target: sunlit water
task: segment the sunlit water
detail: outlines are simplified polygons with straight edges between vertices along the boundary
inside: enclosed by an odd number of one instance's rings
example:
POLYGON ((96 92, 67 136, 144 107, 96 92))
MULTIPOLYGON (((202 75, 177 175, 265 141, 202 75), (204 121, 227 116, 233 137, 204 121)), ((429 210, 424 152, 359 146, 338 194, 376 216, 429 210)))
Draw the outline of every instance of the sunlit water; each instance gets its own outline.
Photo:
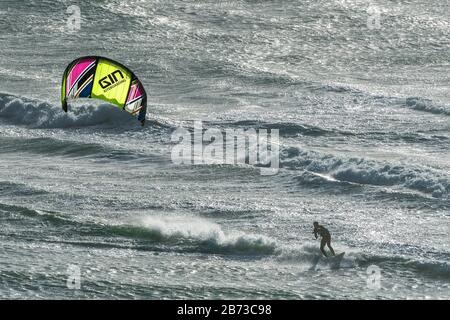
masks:
POLYGON ((71 1, 1 1, 0 6, 0 237, 0 298, 184 298, 365 299, 450 298, 449 239, 450 193, 450 64, 449 55, 450 11, 448 2, 398 1, 343 1, 123 1, 116 0, 81 2, 81 30, 69 32, 66 22, 71 1), (175 165, 171 159, 171 134, 178 126, 192 127, 192 120, 203 120, 204 128, 233 129, 280 129, 280 169, 277 175, 261 176, 259 167, 236 165, 175 165), (69 62, 82 55, 104 55, 128 65, 144 83, 149 96, 148 125, 142 129, 134 118, 112 107, 93 105, 87 101, 64 114, 59 104, 61 74, 69 62), (318 220, 331 231, 336 252, 347 252, 338 266, 320 258, 318 242, 312 235, 312 222, 318 220), (72 267, 81 268, 81 290, 72 290, 66 284, 72 267))

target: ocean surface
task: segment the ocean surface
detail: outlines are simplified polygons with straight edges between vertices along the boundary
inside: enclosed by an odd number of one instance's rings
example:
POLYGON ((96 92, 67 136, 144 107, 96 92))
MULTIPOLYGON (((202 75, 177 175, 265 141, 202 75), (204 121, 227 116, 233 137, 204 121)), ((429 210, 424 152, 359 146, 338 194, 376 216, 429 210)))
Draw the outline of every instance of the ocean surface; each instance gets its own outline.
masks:
POLYGON ((80 30, 71 30, 67 23, 73 1, 26 1, 0 0, 0 298, 27 299, 250 299, 450 299, 450 2, 375 0, 174 1, 140 0, 78 1, 81 17, 80 30), (181 126, 192 128, 194 120, 202 120, 204 129, 279 129, 280 167, 277 175, 262 176, 257 165, 179 165, 171 161, 172 133, 181 126), (131 68, 145 85, 149 104, 146 126, 142 129, 136 119, 116 108, 84 100, 64 113, 59 102, 62 73, 69 62, 83 55, 102 55, 121 62, 131 68), (319 242, 313 237, 312 221, 318 221, 330 230, 335 251, 347 253, 338 265, 320 257, 319 242))

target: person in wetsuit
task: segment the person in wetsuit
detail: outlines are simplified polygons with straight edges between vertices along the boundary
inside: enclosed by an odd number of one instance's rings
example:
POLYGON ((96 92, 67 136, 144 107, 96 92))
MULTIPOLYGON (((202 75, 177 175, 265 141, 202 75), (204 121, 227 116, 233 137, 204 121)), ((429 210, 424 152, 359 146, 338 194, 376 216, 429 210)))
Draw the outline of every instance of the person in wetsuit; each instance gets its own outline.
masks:
POLYGON ((321 226, 318 222, 314 222, 313 224, 314 226, 314 230, 313 232, 317 240, 319 234, 322 237, 321 242, 320 249, 321 251, 325 257, 328 257, 324 249, 325 245, 327 245, 331 252, 334 257, 335 253, 330 243, 331 241, 331 237, 330 233, 325 227, 321 226))

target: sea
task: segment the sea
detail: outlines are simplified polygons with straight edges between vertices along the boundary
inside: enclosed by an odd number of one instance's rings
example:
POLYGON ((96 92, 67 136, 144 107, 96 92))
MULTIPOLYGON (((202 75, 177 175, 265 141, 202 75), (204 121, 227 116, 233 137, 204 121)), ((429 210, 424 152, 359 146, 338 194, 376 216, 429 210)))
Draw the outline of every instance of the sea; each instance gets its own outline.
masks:
POLYGON ((450 297, 450 1, 410 0, 168 0, 28 1, 0 0, 0 299, 443 299, 450 297), (133 116, 116 107, 87 98, 72 102, 66 114, 61 107, 61 83, 64 70, 75 58, 93 55, 107 57, 128 66, 142 81, 148 96, 147 124, 143 128, 133 116), (215 132, 277 133, 276 154, 278 169, 263 175, 265 164, 249 163, 249 156, 234 163, 174 161, 177 130, 194 131, 196 123, 215 132), (346 252, 342 258, 323 258, 313 232, 314 220, 329 230, 335 253, 346 252))

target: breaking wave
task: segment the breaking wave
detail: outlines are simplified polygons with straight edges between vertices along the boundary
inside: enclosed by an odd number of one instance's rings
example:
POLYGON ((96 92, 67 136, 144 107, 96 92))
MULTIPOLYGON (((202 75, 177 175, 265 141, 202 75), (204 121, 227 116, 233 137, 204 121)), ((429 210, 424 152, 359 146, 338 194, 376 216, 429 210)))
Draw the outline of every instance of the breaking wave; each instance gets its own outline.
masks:
POLYGON ((302 169, 321 174, 326 174, 333 183, 341 182, 353 183, 361 185, 386 186, 393 187, 397 186, 429 194, 438 198, 447 198, 450 192, 450 178, 443 174, 434 170, 413 165, 409 167, 379 162, 362 158, 344 158, 326 154, 322 154, 312 151, 305 151, 295 147, 290 147, 282 150, 282 166, 287 169, 294 170, 302 169))
POLYGON ((136 120, 125 112, 123 112, 116 107, 107 104, 103 104, 99 106, 89 105, 81 105, 71 109, 66 114, 61 107, 52 105, 46 102, 37 101, 5 94, 0 94, 0 117, 16 124, 29 126, 35 128, 65 128, 76 127, 97 126, 101 125, 106 126, 136 126, 136 120))

